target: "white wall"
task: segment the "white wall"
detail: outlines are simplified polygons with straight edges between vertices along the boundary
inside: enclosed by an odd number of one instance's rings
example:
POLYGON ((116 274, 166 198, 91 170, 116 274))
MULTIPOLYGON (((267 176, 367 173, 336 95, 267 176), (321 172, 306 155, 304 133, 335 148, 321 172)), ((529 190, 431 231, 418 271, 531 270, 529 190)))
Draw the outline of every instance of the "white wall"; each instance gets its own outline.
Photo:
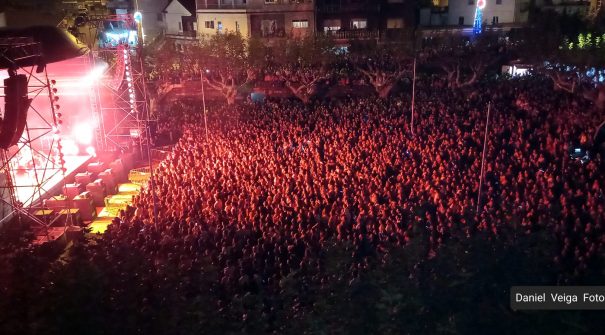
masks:
MULTIPOLYGON (((497 4, 495 0, 487 0, 486 6, 483 11, 483 22, 487 25, 491 25, 493 16, 498 17, 498 24, 515 23, 515 8, 516 0, 502 0, 501 4, 497 4)), ((472 26, 474 21, 476 5, 477 0, 473 0, 473 4, 469 6, 469 0, 449 0, 449 4, 448 25, 458 25, 460 16, 464 17, 464 25, 468 26, 472 26)))
POLYGON ((192 15, 178 0, 174 0, 166 7, 164 16, 165 34, 177 34, 183 32, 182 21, 182 16, 190 16, 192 15), (179 23, 181 23, 181 27, 179 27, 179 23))
POLYGON ((243 37, 249 37, 249 27, 248 16, 245 10, 232 10, 210 11, 197 11, 197 20, 198 34, 209 35, 215 34, 218 30, 218 22, 221 22, 223 31, 228 30, 234 32, 238 29, 243 37), (214 22, 214 28, 206 28, 205 21, 214 22))
POLYGON ((138 0, 138 6, 143 18, 143 30, 145 37, 145 41, 146 43, 150 42, 159 35, 161 34, 164 28, 164 23, 158 19, 158 15, 162 16, 161 15, 164 8, 168 2, 168 0, 138 0))

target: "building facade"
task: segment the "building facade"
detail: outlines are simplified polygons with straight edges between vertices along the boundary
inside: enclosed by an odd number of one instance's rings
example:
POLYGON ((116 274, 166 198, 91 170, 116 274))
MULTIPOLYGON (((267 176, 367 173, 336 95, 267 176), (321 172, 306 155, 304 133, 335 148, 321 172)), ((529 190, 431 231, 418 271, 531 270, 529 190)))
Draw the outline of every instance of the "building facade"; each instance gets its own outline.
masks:
POLYGON ((196 38, 197 24, 195 17, 195 9, 189 8, 179 0, 171 0, 163 10, 162 15, 162 20, 164 24, 164 34, 168 37, 182 39, 196 38))
MULTIPOLYGON (((477 0, 435 0, 431 7, 423 8, 420 13, 419 24, 422 27, 471 27, 474 23, 477 0)), ((498 27, 516 25, 522 24, 527 22, 529 11, 529 0, 486 0, 486 5, 483 11, 483 27, 498 27)))
POLYGON ((338 40, 399 38, 404 30, 409 30, 415 26, 415 13, 413 1, 407 0, 319 0, 316 7, 317 25, 317 31, 333 37, 338 40))
POLYGON ((306 36, 315 33, 315 0, 197 0, 197 22, 199 34, 211 34, 229 31, 241 33, 245 37, 256 37, 269 39, 306 36))

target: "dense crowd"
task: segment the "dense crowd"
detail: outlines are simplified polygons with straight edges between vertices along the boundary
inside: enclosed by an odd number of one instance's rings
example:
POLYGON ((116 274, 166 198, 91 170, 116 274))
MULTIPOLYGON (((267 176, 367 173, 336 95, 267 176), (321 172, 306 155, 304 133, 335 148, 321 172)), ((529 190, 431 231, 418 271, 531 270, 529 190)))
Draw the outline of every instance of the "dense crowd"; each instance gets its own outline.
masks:
MULTIPOLYGON (((543 233, 555 244, 552 263, 578 277, 600 259, 604 251, 605 181, 596 156, 587 161, 573 160, 568 154, 571 146, 589 145, 589 138, 600 121, 598 112, 577 98, 552 92, 550 84, 539 78, 490 81, 473 94, 439 89, 440 83, 425 79, 419 81, 413 129, 410 125, 410 97, 388 99, 352 98, 306 105, 282 101, 212 109, 207 138, 199 106, 178 105, 183 133, 167 158, 156 168, 156 190, 146 189, 135 201, 135 210, 126 213, 79 256, 97 267, 114 293, 109 295, 116 316, 126 312, 124 305, 143 314, 175 308, 184 300, 203 299, 198 307, 237 318, 221 321, 246 324, 256 317, 264 323, 263 329, 231 329, 230 332, 285 332, 273 327, 283 308, 278 297, 283 294, 288 280, 296 280, 296 306, 315 306, 316 301, 307 301, 339 277, 353 287, 369 268, 388 261, 392 254, 414 243, 422 244, 422 259, 437 257, 446 242, 477 237, 511 244, 524 235, 543 233), (336 245, 343 249, 348 258, 346 271, 335 275, 325 254, 336 245), (480 183, 484 138, 487 138, 484 183, 480 183), (487 104, 491 101, 489 127, 485 137, 487 104), (245 302, 250 297, 261 297, 258 303, 245 302), (158 208, 154 214, 154 191, 158 208)), ((165 133, 173 130, 180 122, 162 128, 165 133)), ((571 277, 560 275, 561 283, 571 277)), ((142 327, 138 331, 159 331, 142 327)))

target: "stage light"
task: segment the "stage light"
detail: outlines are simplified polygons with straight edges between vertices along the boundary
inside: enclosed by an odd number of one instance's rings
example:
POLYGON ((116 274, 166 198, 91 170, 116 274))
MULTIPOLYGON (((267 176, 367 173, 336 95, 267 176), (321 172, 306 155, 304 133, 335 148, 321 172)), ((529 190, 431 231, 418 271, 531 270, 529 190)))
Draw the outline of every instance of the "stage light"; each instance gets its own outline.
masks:
POLYGON ((97 60, 97 64, 96 65, 82 80, 83 84, 87 86, 89 86, 101 79, 108 68, 109 67, 107 63, 103 62, 104 61, 97 60))
POLYGON ((69 139, 65 139, 61 140, 63 148, 62 153, 65 155, 74 156, 78 155, 79 151, 78 146, 73 140, 69 139))
POLYGON ((96 157, 96 151, 94 147, 90 146, 86 148, 86 153, 91 156, 96 157))
POLYGON ((86 145, 90 145, 92 143, 93 137, 93 129, 90 124, 86 123, 80 123, 73 126, 71 135, 78 143, 86 145))

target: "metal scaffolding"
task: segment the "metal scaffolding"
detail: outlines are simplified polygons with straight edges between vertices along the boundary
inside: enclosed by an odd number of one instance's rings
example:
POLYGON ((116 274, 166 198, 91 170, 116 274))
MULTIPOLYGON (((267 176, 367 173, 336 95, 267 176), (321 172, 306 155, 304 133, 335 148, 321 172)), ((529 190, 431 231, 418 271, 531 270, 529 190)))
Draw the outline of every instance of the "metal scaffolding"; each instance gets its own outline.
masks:
MULTIPOLYGON (((8 75, 26 75, 28 88, 27 95, 31 102, 27 111, 27 117, 24 131, 16 145, 6 150, 0 149, 0 224, 5 222, 16 216, 29 218, 33 223, 47 228, 59 218, 59 211, 38 216, 38 211, 44 210, 43 198, 54 187, 64 187, 65 179, 65 164, 61 146, 61 114, 58 110, 56 91, 54 87, 54 81, 49 80, 45 65, 22 66, 18 64, 35 64, 41 57, 41 46, 31 38, 25 37, 0 38, 0 61, 4 64, 9 64, 8 75)), ((2 93, 0 106, 4 107, 6 99, 6 86, 0 86, 2 93)), ((3 80, 0 85, 4 85, 3 80)))

